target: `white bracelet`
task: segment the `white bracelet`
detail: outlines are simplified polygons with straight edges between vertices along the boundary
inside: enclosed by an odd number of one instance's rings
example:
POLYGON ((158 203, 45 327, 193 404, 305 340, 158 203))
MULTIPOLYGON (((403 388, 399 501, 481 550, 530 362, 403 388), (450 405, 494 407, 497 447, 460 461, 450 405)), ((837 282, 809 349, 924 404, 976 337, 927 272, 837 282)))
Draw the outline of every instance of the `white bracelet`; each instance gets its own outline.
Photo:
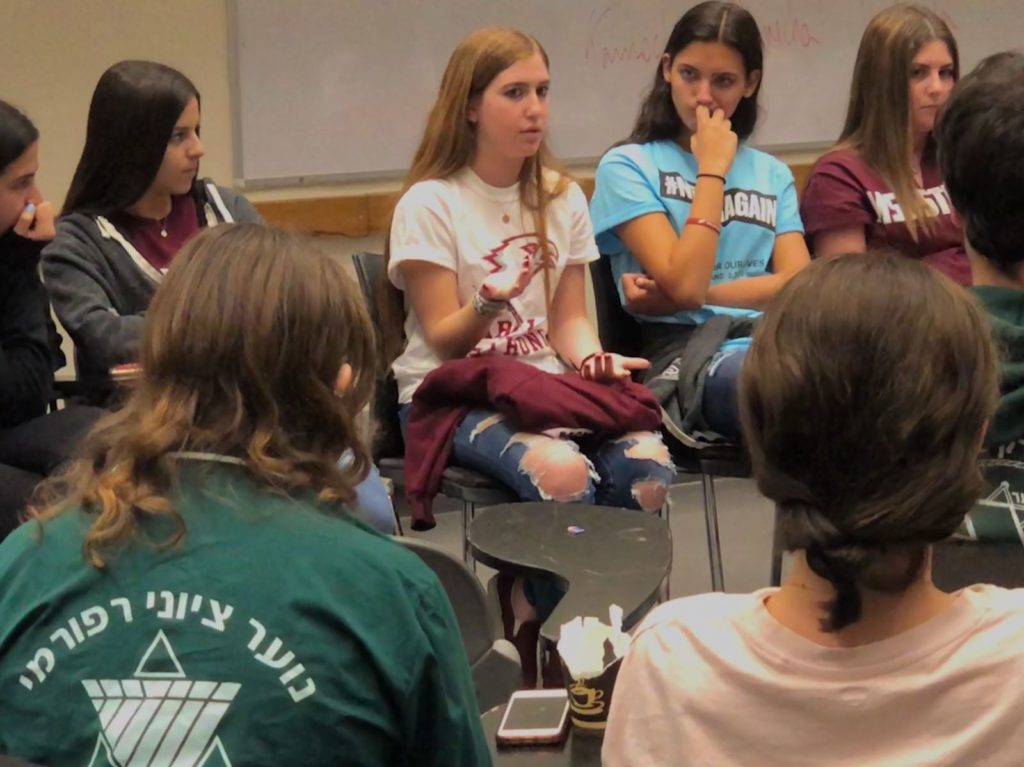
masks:
POLYGON ((492 317, 502 313, 507 307, 508 303, 505 301, 499 301, 488 299, 478 290, 473 297, 473 307, 476 312, 482 316, 492 317))

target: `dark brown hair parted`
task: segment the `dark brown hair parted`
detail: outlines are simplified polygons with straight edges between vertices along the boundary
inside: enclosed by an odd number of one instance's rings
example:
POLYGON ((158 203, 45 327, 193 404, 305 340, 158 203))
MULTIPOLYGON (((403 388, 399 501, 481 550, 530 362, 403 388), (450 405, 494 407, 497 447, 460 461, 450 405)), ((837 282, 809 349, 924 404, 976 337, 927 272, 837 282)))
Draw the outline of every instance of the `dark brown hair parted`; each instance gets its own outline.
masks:
POLYGON ((167 455, 175 451, 195 451, 239 457, 256 482, 284 495, 309 490, 327 504, 352 500, 354 486, 366 475, 369 459, 356 431, 355 417, 371 396, 375 358, 374 332, 359 294, 339 260, 320 251, 312 239, 256 225, 224 225, 204 230, 179 253, 147 312, 140 362, 142 371, 123 409, 102 420, 86 440, 82 460, 43 490, 44 503, 31 511, 40 522, 79 505, 92 519, 83 545, 86 559, 102 568, 111 554, 137 537, 140 517, 163 514, 173 520, 177 532, 164 544, 173 545, 183 540, 187 531, 171 500, 178 462, 167 455), (345 362, 353 368, 354 380, 342 394, 334 392, 339 370, 345 362), (349 448, 356 459, 348 469, 339 469, 336 461, 349 448))
POLYGON ((5 102, 0 99, 0 174, 4 173, 9 165, 17 159, 34 143, 39 139, 39 132, 33 123, 21 112, 15 107, 5 102))
MULTIPOLYGON (((691 7, 674 25, 663 52, 671 64, 681 52, 694 43, 719 42, 737 51, 743 60, 744 74, 748 77, 755 71, 763 71, 763 42, 758 24, 748 10, 734 3, 709 0, 691 7)), ((624 143, 644 143, 661 140, 678 140, 684 127, 672 99, 671 88, 662 75, 662 62, 660 58, 652 84, 644 99, 630 135, 624 143)), ((742 142, 752 134, 758 118, 758 95, 761 85, 760 81, 753 94, 742 99, 730 119, 734 130, 742 142)))
POLYGON ((977 461, 983 430, 998 401, 997 360, 984 316, 967 293, 928 267, 895 253, 871 253, 816 261, 793 278, 774 298, 758 327, 741 375, 739 405, 759 490, 776 504, 783 546, 788 550, 804 550, 811 569, 836 587, 823 628, 836 631, 860 618, 860 589, 900 592, 919 576, 930 544, 951 536, 984 487, 977 461))
POLYGON ((184 74, 166 65, 151 61, 130 60, 113 64, 101 76, 92 95, 87 122, 85 144, 65 199, 62 215, 80 212, 90 215, 109 215, 126 209, 138 201, 151 185, 159 170, 176 123, 192 99, 201 100, 197 88, 184 74))

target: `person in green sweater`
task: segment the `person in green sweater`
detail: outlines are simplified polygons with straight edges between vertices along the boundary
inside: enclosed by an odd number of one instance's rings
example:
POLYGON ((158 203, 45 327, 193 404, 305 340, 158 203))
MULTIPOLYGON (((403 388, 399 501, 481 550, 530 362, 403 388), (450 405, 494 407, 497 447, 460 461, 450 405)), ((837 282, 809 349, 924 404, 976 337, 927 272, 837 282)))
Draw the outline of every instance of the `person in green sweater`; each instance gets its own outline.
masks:
POLYGON ((956 86, 939 123, 937 134, 939 159, 951 198, 964 224, 966 244, 973 274, 974 293, 989 312, 994 337, 1002 344, 1003 358, 1000 404, 985 441, 996 456, 1024 455, 1024 215, 1024 54, 1006 52, 987 57, 956 86))
POLYGON ((203 231, 179 253, 147 312, 141 350, 141 372, 123 409, 101 421, 86 440, 82 461, 50 483, 48 500, 0 546, 0 753, 50 765, 301 765, 305 767, 405 765, 474 766, 491 764, 456 618, 437 577, 414 555, 362 523, 349 509, 370 462, 354 421, 370 396, 374 365, 374 331, 344 266, 307 239, 252 224, 231 224, 203 231), (337 459, 347 449, 353 460, 340 467, 337 459))
MULTIPOLYGON (((1001 351, 1000 401, 985 438, 985 471, 992 485, 992 495, 972 512, 962 532, 968 539, 1019 544, 1024 540, 1024 418, 1024 170, 1024 54, 1000 52, 985 59, 956 85, 935 130, 939 163, 953 205, 963 222, 966 248, 973 275, 973 292, 989 316, 992 333, 1001 351)), ((966 578, 976 568, 968 559, 985 568, 984 579, 1006 585, 1024 585, 1024 548, 1017 546, 962 548, 948 567, 966 578)), ((948 569, 940 552, 936 564, 937 575, 948 569)))

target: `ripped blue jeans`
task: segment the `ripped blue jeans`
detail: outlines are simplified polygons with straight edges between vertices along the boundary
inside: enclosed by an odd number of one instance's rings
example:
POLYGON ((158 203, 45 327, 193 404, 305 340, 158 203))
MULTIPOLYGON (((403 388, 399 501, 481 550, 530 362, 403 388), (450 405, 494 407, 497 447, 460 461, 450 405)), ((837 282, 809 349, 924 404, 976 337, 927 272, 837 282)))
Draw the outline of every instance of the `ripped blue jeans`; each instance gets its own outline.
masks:
POLYGON ((523 501, 560 500, 656 511, 663 505, 665 494, 674 476, 674 467, 660 436, 652 432, 634 432, 592 444, 592 440, 578 441, 516 431, 503 417, 491 411, 471 410, 456 430, 453 443, 453 462, 496 478, 516 492, 523 501))
MULTIPOLYGON (((457 429, 453 441, 452 462, 496 478, 509 487, 524 501, 560 500, 656 511, 662 507, 676 472, 660 434, 653 432, 634 432, 596 442, 592 439, 577 441, 517 431, 500 415, 492 411, 470 410, 457 429)), ((546 619, 564 594, 555 579, 536 574, 526 579, 525 592, 541 620, 546 619)), ((407 404, 399 410, 403 429, 410 410, 407 404)))

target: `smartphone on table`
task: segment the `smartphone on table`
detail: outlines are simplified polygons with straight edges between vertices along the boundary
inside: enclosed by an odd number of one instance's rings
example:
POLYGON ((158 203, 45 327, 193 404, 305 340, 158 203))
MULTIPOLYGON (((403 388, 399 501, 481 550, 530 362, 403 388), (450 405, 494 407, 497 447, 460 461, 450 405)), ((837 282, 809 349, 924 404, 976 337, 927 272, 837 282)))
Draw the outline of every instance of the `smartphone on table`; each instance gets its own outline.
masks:
POLYGON ((545 689, 541 690, 522 690, 514 692, 507 706, 496 734, 496 743, 501 746, 556 744, 563 742, 567 738, 569 723, 569 703, 568 694, 565 689, 545 689))

